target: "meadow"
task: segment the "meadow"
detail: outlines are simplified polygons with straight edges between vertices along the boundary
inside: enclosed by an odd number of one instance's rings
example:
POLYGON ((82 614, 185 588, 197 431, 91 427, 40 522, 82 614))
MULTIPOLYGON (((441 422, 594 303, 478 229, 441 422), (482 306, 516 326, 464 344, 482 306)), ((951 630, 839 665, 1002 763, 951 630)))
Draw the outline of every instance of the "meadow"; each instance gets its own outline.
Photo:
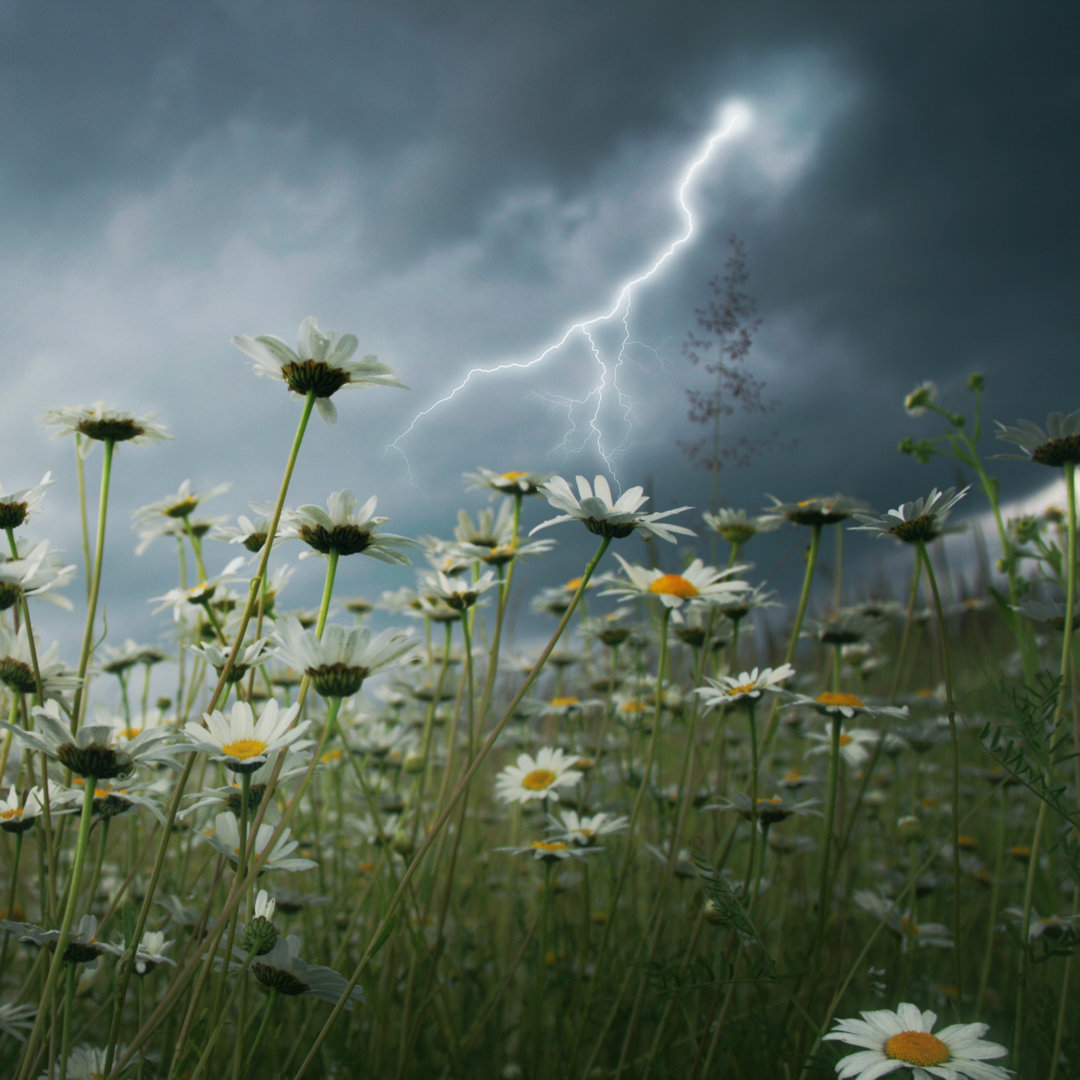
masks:
POLYGON ((293 466, 320 434, 313 413, 348 424, 398 379, 390 369, 306 319, 295 348, 272 336, 234 339, 259 373, 297 397, 297 432, 282 444, 279 498, 226 527, 204 520, 205 493, 183 486, 135 515, 141 539, 175 544, 179 570, 154 599, 172 645, 135 643, 99 613, 107 503, 129 453, 168 436, 154 421, 100 405, 52 410, 45 425, 72 440, 85 521, 82 566, 66 565, 49 545, 50 480, 0 497, 9 556, 0 565, 0 779, 0 1066, 13 1078, 523 1078, 943 1078, 1063 1080, 1080 1072, 1073 958, 1080 935, 1080 716, 1076 688, 1076 463, 1080 458, 1080 411, 982 433, 980 376, 971 377, 968 415, 946 409, 929 383, 908 395, 908 411, 938 414, 942 436, 904 444, 934 472, 964 468, 970 488, 900 493, 888 513, 837 493, 751 508, 676 508, 605 479, 479 468, 463 481, 491 496, 483 510, 446 522, 442 538, 392 535, 369 493, 290 491, 293 466), (553 537, 585 528, 596 542, 593 558, 527 601, 551 629, 547 644, 522 665, 503 636, 520 561, 559 560, 553 537), (1006 451, 1066 478, 1068 505, 1012 521, 1003 518, 987 458, 1006 451), (854 544, 898 545, 911 558, 897 594, 859 597, 820 580, 820 562, 854 544), (998 556, 970 589, 935 572, 934 552, 955 517, 979 504, 994 515, 998 556), (753 577, 756 537, 780 528, 806 538, 802 589, 780 597, 753 577), (415 567, 415 586, 375 597, 335 595, 339 560, 356 557, 415 567), (60 597, 82 626, 79 657, 64 658, 33 633, 41 603, 60 597), (284 567, 300 551, 326 563, 321 598, 292 595, 284 567), (619 545, 631 535, 648 539, 649 566, 629 562, 619 545), (150 700, 152 671, 176 680, 169 695, 150 700), (100 495, 86 494, 99 465, 100 495))

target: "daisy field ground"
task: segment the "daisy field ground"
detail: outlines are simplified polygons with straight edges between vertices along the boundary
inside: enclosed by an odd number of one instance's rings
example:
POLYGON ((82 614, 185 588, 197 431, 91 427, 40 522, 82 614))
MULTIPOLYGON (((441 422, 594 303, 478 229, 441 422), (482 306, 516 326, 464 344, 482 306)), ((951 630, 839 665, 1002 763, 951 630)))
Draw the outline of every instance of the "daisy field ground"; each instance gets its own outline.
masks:
POLYGON ((1080 1070, 1080 1037, 1069 1008, 1080 905, 1078 706, 1073 638, 1080 412, 997 428, 995 448, 1065 474, 1068 507, 1006 521, 984 462, 976 375, 968 418, 940 407, 929 383, 910 394, 907 407, 939 414, 943 436, 905 447, 928 462, 948 456, 970 476, 971 487, 930 492, 883 514, 839 493, 749 510, 675 508, 597 478, 480 469, 466 478, 492 498, 475 517, 462 511, 440 540, 390 534, 374 499, 339 490, 305 506, 289 488, 293 466, 325 421, 368 404, 339 390, 401 386, 392 370, 306 319, 295 348, 272 336, 234 339, 259 374, 283 383, 298 398, 296 436, 279 447, 284 469, 278 499, 227 525, 207 523, 200 506, 214 494, 183 487, 135 515, 143 542, 172 538, 179 570, 154 599, 171 645, 135 643, 98 612, 107 503, 129 452, 169 436, 155 421, 102 406, 54 409, 45 423, 75 442, 74 470, 101 468, 97 514, 85 495, 82 566, 64 564, 47 541, 51 479, 0 497, 8 555, 0 565, 0 672, 4 725, 0 756, 0 1063, 11 1078, 63 1077, 688 1078, 1066 1078, 1080 1070), (586 529, 597 546, 587 565, 565 567, 567 584, 527 598, 550 622, 550 640, 523 665, 503 638, 520 560, 557 560, 553 538, 586 529), (907 591, 846 602, 819 577, 822 553, 846 540, 907 550, 907 591), (1001 559, 967 592, 935 572, 934 553, 956 512, 982 498, 995 518, 1001 559), (759 533, 801 529, 807 546, 802 590, 781 598, 755 580, 750 560, 759 533), (413 584, 379 597, 336 596, 339 560, 356 555, 397 565, 413 584), (42 603, 60 598, 82 629, 79 656, 65 657, 34 633, 42 603), (326 564, 321 597, 291 595, 285 560, 298 550, 326 564), (634 564, 618 549, 632 534, 649 539, 650 565, 634 564), (151 702, 149 676, 166 671, 173 689, 151 702))

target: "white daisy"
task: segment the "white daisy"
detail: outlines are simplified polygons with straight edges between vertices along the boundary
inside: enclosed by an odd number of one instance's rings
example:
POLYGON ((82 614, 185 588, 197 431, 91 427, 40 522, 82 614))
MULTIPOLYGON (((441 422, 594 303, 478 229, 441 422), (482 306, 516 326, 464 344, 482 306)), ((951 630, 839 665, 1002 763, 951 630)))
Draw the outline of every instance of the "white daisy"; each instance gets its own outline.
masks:
POLYGON ((519 754, 515 765, 506 766, 499 774, 496 781, 496 794, 502 801, 524 803, 537 799, 559 799, 558 788, 573 785, 581 779, 582 773, 572 768, 576 762, 576 758, 565 755, 561 748, 540 748, 535 758, 527 753, 519 754))
POLYGON ((222 483, 205 492, 192 493, 190 479, 184 479, 176 493, 136 509, 130 513, 134 524, 149 524, 163 517, 171 519, 183 519, 189 517, 201 502, 228 491, 232 485, 228 482, 222 483))
MULTIPOLYGON (((374 495, 361 506, 352 490, 344 489, 329 495, 326 511, 315 505, 305 505, 294 511, 284 511, 279 535, 283 539, 300 538, 316 553, 326 555, 333 551, 339 556, 361 553, 391 564, 407 565, 411 562, 401 549, 419 547, 415 540, 392 534, 377 534, 377 528, 389 519, 373 516, 377 501, 374 495)), ((311 552, 304 552, 300 558, 310 557, 311 552)))
POLYGON ((929 495, 904 504, 880 516, 857 513, 853 515, 861 524, 849 527, 851 531, 870 531, 879 536, 892 536, 906 543, 929 542, 947 531, 944 527, 944 521, 950 511, 970 490, 970 486, 958 491, 953 487, 942 493, 933 487, 929 495))
MULTIPOLYGON (((258 666, 275 655, 275 649, 269 639, 262 638, 244 646, 240 651, 228 672, 227 682, 234 683, 241 681, 252 667, 258 666)), ((187 646, 188 651, 200 656, 209 662, 220 677, 232 651, 232 646, 225 647, 215 642, 203 642, 199 644, 187 646)))
POLYGON ((359 360, 350 360, 359 345, 355 335, 320 331, 316 319, 310 316, 305 318, 299 329, 297 349, 293 351, 283 340, 271 335, 240 335, 233 337, 232 343, 254 361, 253 368, 256 375, 273 377, 285 383, 294 394, 302 397, 313 391, 316 396, 315 404, 325 422, 335 423, 337 414, 330 397, 344 386, 386 386, 408 388, 395 377, 392 370, 370 354, 359 360))
POLYGON ((514 470, 499 474, 480 466, 477 472, 464 474, 468 486, 488 489, 505 494, 533 495, 539 493, 539 489, 549 478, 550 474, 545 474, 514 470))
MULTIPOLYGON (((312 869, 317 865, 313 860, 292 856, 300 842, 291 838, 291 829, 285 828, 273 848, 267 849, 276 826, 264 822, 259 828, 253 843, 249 834, 248 841, 248 851, 254 850, 256 863, 260 871, 282 870, 288 872, 312 869)), ((216 815, 213 827, 204 830, 203 834, 211 845, 235 865, 238 860, 240 842, 237 818, 231 812, 223 811, 216 815)))
POLYGON ((317 692, 326 697, 347 697, 358 692, 365 679, 376 671, 406 663, 414 646, 408 634, 390 628, 373 637, 367 627, 326 626, 321 641, 311 632, 304 630, 296 618, 281 619, 274 636, 280 645, 281 658, 288 664, 309 676, 317 692))
POLYGON ((921 1011, 911 1003, 901 1003, 895 1012, 888 1010, 861 1012, 862 1019, 837 1019, 835 1029, 822 1037, 865 1048, 841 1059, 835 1067, 840 1080, 876 1080, 899 1069, 911 1068, 913 1080, 1007 1080, 1009 1073, 1003 1067, 986 1064, 986 1059, 1001 1057, 1008 1053, 1005 1047, 982 1039, 989 1026, 981 1023, 953 1024, 932 1035, 937 1016, 932 1010, 921 1011))
POLYGON ((0 484, 0 529, 15 529, 22 525, 32 513, 38 509, 46 490, 54 483, 49 470, 35 487, 14 491, 7 495, 3 494, 3 488, 0 484))
POLYGON ((790 664, 786 663, 777 668, 754 669, 734 676, 721 676, 718 680, 706 679, 708 686, 698 688, 695 692, 701 696, 703 706, 706 710, 716 707, 725 706, 746 698, 756 699, 765 691, 775 691, 783 681, 795 675, 795 670, 790 664))
POLYGON ((665 573, 656 568, 647 568, 631 564, 617 554, 616 555, 629 581, 615 581, 615 586, 605 590, 602 594, 630 598, 656 596, 664 606, 676 612, 685 604, 698 604, 717 601, 732 595, 750 590, 749 584, 741 580, 728 580, 731 576, 749 568, 745 566, 735 566, 722 570, 706 567, 701 559, 694 559, 681 574, 665 573))
POLYGON ((514 847, 501 847, 494 850, 518 854, 532 854, 536 860, 547 862, 557 862, 583 858, 589 854, 600 849, 593 847, 584 847, 560 838, 555 839, 535 840, 530 843, 514 847))
POLYGON ((41 419, 44 424, 55 428, 54 437, 70 434, 85 436, 87 440, 80 443, 80 455, 84 458, 89 455, 95 441, 116 443, 129 441, 135 444, 144 444, 172 439, 163 428, 153 423, 157 415, 154 411, 140 418, 124 411, 104 407, 104 403, 99 401, 90 407, 64 407, 47 411, 41 419))
POLYGON ((820 527, 847 519, 857 512, 867 510, 866 504, 852 497, 840 494, 827 497, 813 497, 792 503, 785 503, 769 494, 774 506, 767 508, 767 515, 773 517, 778 516, 794 524, 816 527, 820 527))
MULTIPOLYGON (((36 684, 26 623, 16 633, 0 625, 0 682, 17 693, 30 694, 35 692, 36 684)), ((59 645, 55 642, 44 652, 38 645, 37 662, 45 697, 59 695, 78 686, 81 680, 58 659, 59 645)))
POLYGON ((705 512, 701 515, 706 525, 730 544, 741 547, 758 534, 777 530, 782 522, 781 518, 771 515, 748 517, 746 510, 742 509, 721 508, 715 513, 705 512))
POLYGON ((1014 457, 1058 468, 1069 463, 1080 463, 1080 408, 1067 415, 1056 411, 1048 415, 1045 431, 1029 420, 1019 420, 1019 427, 1009 427, 996 420, 999 429, 996 438, 1015 443, 1025 451, 1027 455, 997 455, 1001 457, 1014 457))
POLYGON ((37 730, 29 731, 0 722, 21 741, 55 759, 79 776, 93 776, 100 781, 129 775, 137 764, 172 763, 180 749, 172 740, 172 731, 162 728, 144 730, 132 740, 117 741, 117 732, 112 723, 83 724, 74 735, 56 700, 50 700, 42 707, 33 707, 37 730))
POLYGON ((422 600, 439 605, 445 605, 456 611, 461 612, 475 605, 482 594, 498 584, 493 571, 487 570, 476 579, 454 579, 441 572, 425 576, 418 585, 422 600))
MULTIPOLYGON (((14 559, 0 560, 0 610, 6 610, 19 601, 20 597, 47 594, 53 589, 67 585, 75 574, 76 568, 74 564, 63 565, 58 552, 49 550, 48 540, 37 543, 25 556, 14 559)), ((63 596, 45 595, 45 598, 70 611, 72 604, 63 596)))
POLYGON ((553 507, 565 513, 533 527, 530 534, 554 524, 576 520, 583 522, 590 532, 608 538, 625 538, 635 530, 674 543, 676 534, 694 536, 693 531, 682 526, 660 523, 661 519, 691 508, 686 506, 658 513, 644 513, 639 511, 647 500, 641 486, 631 487, 614 501, 608 480, 602 475, 595 476, 594 487, 581 475, 576 478, 578 493, 576 497, 567 481, 559 476, 554 476, 537 489, 553 507))
POLYGON ((251 705, 243 701, 234 702, 229 718, 219 711, 203 715, 207 727, 189 722, 185 727, 185 733, 191 741, 188 749, 210 754, 212 760, 222 761, 230 770, 239 773, 252 773, 267 761, 270 756, 294 743, 306 730, 311 722, 306 720, 296 726, 292 726, 299 712, 298 703, 282 711, 275 700, 271 699, 265 703, 257 722, 251 705))
MULTIPOLYGON (((870 758, 870 748, 876 745, 880 737, 877 732, 864 729, 841 730, 839 737, 839 749, 840 755, 850 768, 858 768, 870 758)), ((831 733, 807 732, 806 738, 818 744, 807 752, 808 756, 830 753, 831 747, 831 733)))
POLYGON ((549 815, 550 831, 556 839, 571 841, 576 845, 588 847, 594 845, 599 837, 618 834, 626 830, 630 820, 625 816, 617 816, 604 812, 591 815, 579 815, 574 809, 559 810, 558 815, 549 815))
MULTIPOLYGON (((261 984, 288 996, 309 995, 337 1004, 348 984, 344 976, 328 967, 308 964, 299 957, 300 939, 293 934, 285 938, 279 937, 270 951, 251 964, 250 971, 261 984)), ((363 988, 356 986, 349 994, 345 1008, 350 1011, 356 1002, 364 1002, 363 988)))

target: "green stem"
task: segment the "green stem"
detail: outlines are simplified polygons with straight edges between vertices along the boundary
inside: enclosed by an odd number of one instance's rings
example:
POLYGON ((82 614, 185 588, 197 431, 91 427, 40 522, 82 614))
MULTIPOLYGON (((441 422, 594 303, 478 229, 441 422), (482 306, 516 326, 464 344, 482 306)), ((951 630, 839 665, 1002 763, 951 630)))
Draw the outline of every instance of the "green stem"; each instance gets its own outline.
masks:
POLYGON ((925 543, 921 539, 917 544, 918 553, 926 570, 933 597, 939 632, 941 654, 945 685, 946 705, 950 731, 951 753, 951 787, 952 863, 954 884, 953 913, 954 947, 954 968, 958 1002, 962 1001, 963 993, 961 954, 961 883, 959 833, 959 746, 948 637, 936 578, 925 543))
POLYGON ((83 866, 87 850, 92 822, 96 777, 86 776, 84 780, 84 793, 81 818, 72 867, 70 885, 58 937, 46 980, 39 1002, 34 1025, 26 1044, 22 1070, 18 1080, 29 1080, 34 1068, 38 1045, 42 1036, 46 1019, 52 1016, 52 1000, 59 974, 64 962, 64 955, 70 940, 83 866))
POLYGON ((86 618, 77 673, 80 681, 74 692, 71 726, 72 734, 76 734, 85 710, 86 694, 86 675, 92 652, 96 611, 100 590, 108 500, 114 442, 107 438, 104 442, 104 450, 97 524, 97 532, 86 618))
MULTIPOLYGON (((805 617, 812 580, 819 552, 821 535, 823 526, 818 524, 812 527, 811 539, 806 558, 806 566, 803 583, 794 623, 785 656, 785 662, 789 664, 793 661, 797 648, 802 625, 805 617)), ((779 711, 774 703, 762 742, 762 757, 769 758, 779 722, 779 711)))

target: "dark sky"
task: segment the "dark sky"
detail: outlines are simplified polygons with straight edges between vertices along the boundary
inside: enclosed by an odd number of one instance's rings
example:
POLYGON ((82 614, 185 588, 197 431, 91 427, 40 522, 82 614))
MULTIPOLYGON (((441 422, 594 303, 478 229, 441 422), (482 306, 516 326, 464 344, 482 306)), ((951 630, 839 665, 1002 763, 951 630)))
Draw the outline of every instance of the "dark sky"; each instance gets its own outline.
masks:
MULTIPOLYGON (((120 450, 110 528, 113 604, 143 639, 157 633, 140 600, 171 586, 173 552, 161 544, 136 561, 126 513, 191 479, 196 490, 234 482, 206 511, 234 515, 275 494, 298 407, 278 384, 254 378, 230 337, 271 332, 291 342, 307 314, 331 330, 352 331, 413 389, 340 393, 336 428, 312 424, 290 502, 321 503, 338 487, 376 495, 393 532, 449 535, 457 508, 484 505, 460 480, 478 466, 588 474, 613 471, 623 486, 648 482, 656 508, 709 505, 711 482, 682 456, 675 441, 697 434, 686 420, 685 387, 702 384, 680 348, 735 233, 745 241, 761 326, 747 364, 779 404, 768 418, 732 417, 724 438, 777 433, 798 449, 758 455, 751 468, 722 473, 721 501, 756 511, 769 491, 786 500, 841 490, 885 509, 961 478, 947 460, 923 467, 894 451, 901 436, 937 433, 934 421, 906 417, 901 398, 924 378, 938 382, 944 403, 968 409, 967 375, 986 373, 985 419, 1009 422, 1079 407, 1076 189, 1080 87, 1076 5, 949 2, 892 4, 487 0, 436 3, 254 0, 178 3, 0 0, 0 243, 6 358, 0 441, 4 490, 31 485, 50 467, 59 480, 27 538, 47 535, 76 557, 74 470, 69 445, 52 442, 36 418, 49 407, 96 402, 160 414, 176 442, 120 450), (675 189, 726 105, 738 101, 753 115, 745 131, 719 143, 687 191, 694 236, 632 299, 626 360, 599 413, 607 444, 581 425, 593 406, 569 411, 557 401, 586 398, 602 374, 580 334, 531 370, 479 379, 397 442, 407 457, 386 448, 471 369, 534 359, 575 323, 610 309, 618 292, 685 231, 675 189), (636 422, 625 447, 616 388, 632 403, 636 422)), ((413 581, 411 573, 370 564, 350 568, 346 587, 368 595, 413 581)), ((564 530, 542 574, 557 580, 577 574, 587 538, 564 530)), ((1017 496, 1053 478, 1016 462, 995 462, 1005 493, 1017 496)), ((609 360, 617 353, 622 323, 609 323, 594 339, 609 360)), ((236 549, 211 554, 212 571, 236 549)))

